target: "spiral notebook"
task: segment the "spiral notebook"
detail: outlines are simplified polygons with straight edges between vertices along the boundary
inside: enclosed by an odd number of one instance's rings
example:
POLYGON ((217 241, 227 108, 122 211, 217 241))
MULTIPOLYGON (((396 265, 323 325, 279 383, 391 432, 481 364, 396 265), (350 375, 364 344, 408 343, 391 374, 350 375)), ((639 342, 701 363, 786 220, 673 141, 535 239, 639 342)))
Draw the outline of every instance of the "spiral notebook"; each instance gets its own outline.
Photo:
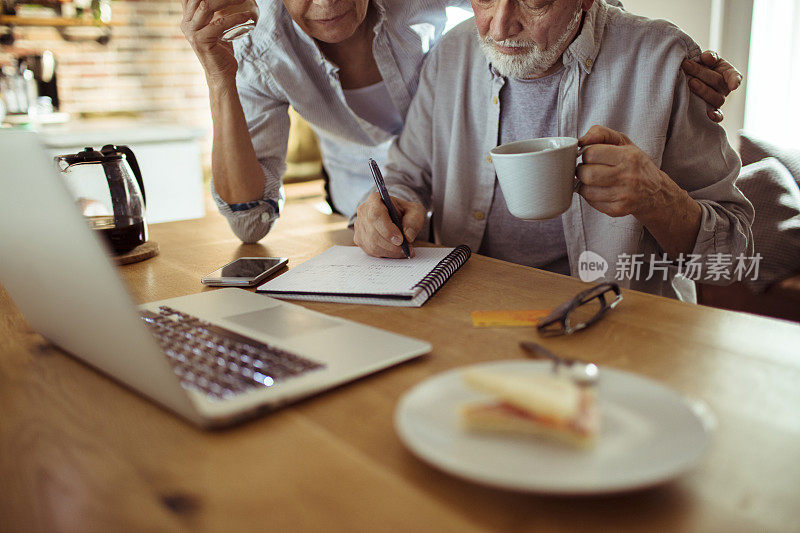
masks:
POLYGON ((409 307, 421 307, 467 260, 471 254, 470 248, 464 245, 453 248, 415 247, 415 257, 408 259, 391 259, 370 257, 358 247, 337 245, 260 286, 256 291, 280 298, 316 301, 409 307))

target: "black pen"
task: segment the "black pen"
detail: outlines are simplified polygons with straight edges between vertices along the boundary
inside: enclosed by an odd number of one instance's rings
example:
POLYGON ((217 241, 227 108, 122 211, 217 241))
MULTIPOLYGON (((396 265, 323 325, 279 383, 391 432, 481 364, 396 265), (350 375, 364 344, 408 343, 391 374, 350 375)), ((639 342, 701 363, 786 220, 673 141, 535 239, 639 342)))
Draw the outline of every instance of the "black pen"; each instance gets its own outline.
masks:
POLYGON ((380 170, 375 160, 370 158, 369 163, 372 174, 382 201, 386 207, 393 223, 397 226, 401 233, 402 240, 401 247, 407 259, 410 258, 410 249, 403 230, 401 220, 391 200, 382 175, 380 170))

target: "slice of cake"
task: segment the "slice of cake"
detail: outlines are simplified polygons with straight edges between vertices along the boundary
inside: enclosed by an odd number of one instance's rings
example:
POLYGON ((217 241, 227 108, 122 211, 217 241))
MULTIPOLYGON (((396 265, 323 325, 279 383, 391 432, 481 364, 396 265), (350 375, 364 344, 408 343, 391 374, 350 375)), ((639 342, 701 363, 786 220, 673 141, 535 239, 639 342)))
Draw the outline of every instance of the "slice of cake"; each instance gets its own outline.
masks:
POLYGON ((490 394, 495 398, 491 401, 463 406, 461 413, 463 424, 469 430, 539 435, 549 437, 581 447, 591 447, 599 430, 599 415, 595 400, 594 387, 581 387, 569 378, 548 374, 519 375, 515 373, 476 369, 464 371, 463 380, 474 389, 490 394))

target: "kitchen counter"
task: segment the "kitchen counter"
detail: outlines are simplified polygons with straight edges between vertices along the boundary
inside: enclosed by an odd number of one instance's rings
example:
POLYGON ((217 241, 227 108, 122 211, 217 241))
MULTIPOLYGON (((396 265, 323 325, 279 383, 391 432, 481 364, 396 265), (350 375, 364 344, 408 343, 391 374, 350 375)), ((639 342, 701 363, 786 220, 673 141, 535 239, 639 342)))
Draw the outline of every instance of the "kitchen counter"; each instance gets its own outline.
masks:
POLYGON ((58 124, 45 124, 37 128, 48 147, 52 148, 77 146, 84 142, 88 146, 101 146, 105 144, 143 144, 188 141, 195 141, 203 138, 207 132, 203 129, 162 122, 147 122, 128 119, 122 120, 81 120, 58 124))
POLYGON ((43 124, 36 127, 46 148, 52 156, 78 152, 90 146, 96 149, 108 144, 129 146, 133 151, 141 168, 147 197, 147 222, 154 223, 199 218, 205 216, 204 191, 200 141, 208 133, 201 128, 177 125, 173 123, 144 121, 129 119, 80 120, 59 124, 43 124))

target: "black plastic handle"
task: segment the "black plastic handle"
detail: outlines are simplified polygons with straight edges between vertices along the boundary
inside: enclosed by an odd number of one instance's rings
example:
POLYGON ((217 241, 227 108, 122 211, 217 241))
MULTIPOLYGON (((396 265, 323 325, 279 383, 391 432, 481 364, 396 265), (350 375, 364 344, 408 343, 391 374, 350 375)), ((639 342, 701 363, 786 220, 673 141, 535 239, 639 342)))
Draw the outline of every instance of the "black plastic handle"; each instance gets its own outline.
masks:
POLYGON ((124 154, 133 172, 139 186, 145 208, 146 206, 146 194, 141 171, 135 156, 131 149, 127 146, 123 145, 119 146, 107 145, 102 148, 102 152, 105 154, 111 151, 120 152, 124 154))

